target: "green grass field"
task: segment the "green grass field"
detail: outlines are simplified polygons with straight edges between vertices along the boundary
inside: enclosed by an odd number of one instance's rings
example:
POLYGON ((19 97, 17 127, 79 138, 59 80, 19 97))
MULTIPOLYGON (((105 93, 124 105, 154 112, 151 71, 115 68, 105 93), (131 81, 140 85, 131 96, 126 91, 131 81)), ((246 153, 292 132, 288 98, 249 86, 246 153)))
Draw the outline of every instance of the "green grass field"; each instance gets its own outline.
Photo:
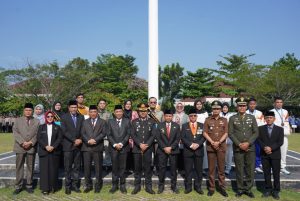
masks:
MULTIPOLYGON (((211 198, 206 195, 207 191, 205 191, 205 195, 200 195, 194 192, 187 195, 183 193, 183 189, 180 189, 180 194, 172 194, 167 187, 163 194, 150 195, 143 190, 136 195, 131 195, 130 193, 132 189, 128 189, 128 193, 125 195, 118 192, 114 194, 109 193, 110 186, 104 186, 102 190, 98 195, 93 192, 86 193, 73 193, 73 191, 71 195, 65 195, 63 190, 60 191, 54 194, 51 194, 47 196, 43 196, 39 190, 35 190, 35 193, 32 195, 27 194, 29 193, 23 191, 19 195, 15 196, 12 195, 13 189, 11 188, 0 189, 0 200, 145 200, 178 200, 193 201, 191 200, 216 201, 230 200, 232 201, 243 200, 248 201, 246 200, 256 201, 263 200, 270 201, 275 199, 270 198, 266 199, 261 198, 261 192, 254 190, 253 191, 256 197, 255 199, 251 199, 244 195, 240 198, 235 198, 233 190, 228 190, 229 195, 228 199, 223 197, 218 193, 216 193, 211 198)), ((283 190, 280 195, 282 200, 287 201, 297 201, 300 197, 300 193, 295 191, 283 190)))

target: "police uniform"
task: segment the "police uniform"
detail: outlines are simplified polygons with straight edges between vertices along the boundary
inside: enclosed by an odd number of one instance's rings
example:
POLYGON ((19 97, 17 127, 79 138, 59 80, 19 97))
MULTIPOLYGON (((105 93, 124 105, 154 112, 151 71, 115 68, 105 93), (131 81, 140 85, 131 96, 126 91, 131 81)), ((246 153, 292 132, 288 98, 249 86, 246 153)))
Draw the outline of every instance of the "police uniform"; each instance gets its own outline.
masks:
MULTIPOLYGON (((151 168, 152 156, 153 146, 152 146, 155 135, 155 121, 146 117, 145 119, 140 118, 133 120, 132 124, 132 128, 131 137, 134 141, 134 145, 132 150, 134 162, 134 176, 135 180, 134 183, 135 189, 132 194, 136 194, 141 188, 141 180, 143 172, 145 176, 146 190, 149 194, 154 194, 154 191, 152 189, 152 172, 151 168), (140 144, 147 144, 148 148, 144 151, 141 151, 140 144)), ((138 104, 138 112, 147 112, 148 105, 144 104, 138 104)))
MULTIPOLYGON (((216 162, 217 160, 218 176, 220 191, 223 196, 228 196, 225 190, 225 164, 226 142, 226 137, 228 133, 228 128, 227 119, 223 117, 213 115, 205 119, 204 128, 205 137, 207 136, 206 146, 207 150, 208 161, 209 177, 209 191, 208 195, 210 196, 214 193, 215 189, 215 176, 216 162), (220 142, 218 149, 214 148, 210 141, 211 140, 214 142, 220 142)), ((212 101, 212 109, 216 108, 221 110, 222 104, 220 101, 212 101)))
MULTIPOLYGON (((250 197, 255 197, 251 191, 254 181, 255 154, 255 147, 254 143, 258 135, 258 128, 256 120, 254 116, 246 113, 242 114, 238 112, 237 114, 230 117, 229 122, 229 136, 233 143, 233 147, 235 167, 236 173, 237 186, 237 190, 236 196, 239 197, 244 193, 250 197), (249 145, 248 150, 245 151, 241 149, 239 145, 248 141, 249 145), (245 177, 245 186, 244 183, 244 175, 245 177), (245 174, 243 173, 245 168, 245 174)), ((236 100, 237 105, 240 106, 247 105, 247 102, 245 98, 241 97, 236 100)))

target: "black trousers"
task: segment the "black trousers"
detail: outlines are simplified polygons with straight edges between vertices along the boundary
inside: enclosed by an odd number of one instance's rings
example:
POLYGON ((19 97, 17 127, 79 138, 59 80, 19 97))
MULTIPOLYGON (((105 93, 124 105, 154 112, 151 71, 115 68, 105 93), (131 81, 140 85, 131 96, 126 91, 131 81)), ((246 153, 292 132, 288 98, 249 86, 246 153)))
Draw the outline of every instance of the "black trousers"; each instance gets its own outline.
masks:
POLYGON ((127 152, 121 152, 114 150, 113 149, 111 153, 112 159, 112 184, 114 185, 118 185, 120 179, 120 185, 125 185, 125 173, 127 156, 127 152))
POLYGON ((185 189, 189 189, 188 190, 192 189, 192 183, 193 173, 193 169, 195 170, 194 187, 194 189, 201 189, 202 180, 203 164, 203 156, 199 156, 194 155, 190 156, 184 156, 185 175, 185 189))
POLYGON ((153 151, 149 150, 142 154, 140 153, 135 153, 133 154, 134 162, 134 179, 135 177, 134 185, 137 186, 141 186, 141 178, 144 171, 146 188, 152 188, 152 172, 151 168, 152 156, 152 152, 153 151))
POLYGON ((86 187, 91 187, 93 186, 91 177, 91 173, 92 161, 94 161, 95 173, 95 178, 96 180, 95 187, 98 187, 103 184, 102 175, 103 154, 104 153, 99 151, 97 152, 91 152, 85 151, 87 152, 83 152, 84 165, 84 169, 85 183, 86 187))
POLYGON ((64 162, 65 180, 65 184, 66 188, 71 188, 72 184, 72 179, 73 181, 73 185, 78 187, 79 182, 79 178, 81 161, 81 153, 79 149, 76 149, 72 151, 65 151, 64 154, 64 162))
POLYGON ((280 176, 281 160, 279 159, 272 159, 268 157, 269 158, 261 158, 262 160, 262 165, 264 173, 265 185, 266 192, 267 191, 275 191, 279 192, 280 190, 280 176), (271 174, 271 169, 273 173, 273 177, 274 181, 273 183, 274 185, 272 189, 271 174))
POLYGON ((159 152, 158 154, 159 160, 159 186, 163 186, 165 181, 165 177, 167 165, 168 159, 169 159, 170 166, 171 180, 171 188, 175 188, 177 183, 177 154, 171 155, 169 155, 163 152, 159 152))
POLYGON ((54 155, 53 153, 49 153, 48 155, 39 157, 40 177, 40 190, 48 192, 54 190, 54 191, 58 190, 58 175, 59 163, 60 159, 59 155, 54 155))

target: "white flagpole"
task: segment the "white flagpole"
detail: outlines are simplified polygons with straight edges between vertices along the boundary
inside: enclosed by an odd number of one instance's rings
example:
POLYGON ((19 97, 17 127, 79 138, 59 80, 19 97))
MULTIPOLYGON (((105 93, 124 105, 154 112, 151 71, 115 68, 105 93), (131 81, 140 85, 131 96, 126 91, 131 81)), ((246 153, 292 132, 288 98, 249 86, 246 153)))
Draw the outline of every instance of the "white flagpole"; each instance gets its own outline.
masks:
POLYGON ((158 0, 148 0, 149 2, 149 10, 148 17, 149 15, 148 24, 149 28, 148 33, 148 38, 149 36, 148 43, 149 48, 148 57, 148 97, 155 97, 159 100, 158 79, 158 73, 159 75, 158 68, 158 0))

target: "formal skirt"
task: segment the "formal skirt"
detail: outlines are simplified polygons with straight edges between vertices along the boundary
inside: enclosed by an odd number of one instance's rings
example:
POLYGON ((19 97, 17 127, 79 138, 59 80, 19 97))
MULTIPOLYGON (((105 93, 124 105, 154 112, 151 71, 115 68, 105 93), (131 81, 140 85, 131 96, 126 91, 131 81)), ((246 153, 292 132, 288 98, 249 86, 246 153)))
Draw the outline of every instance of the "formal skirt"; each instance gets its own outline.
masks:
POLYGON ((55 155, 52 153, 49 154, 45 156, 39 157, 40 177, 40 188, 42 192, 46 191, 46 192, 59 190, 58 189, 58 175, 59 163, 60 159, 59 155, 55 155))

